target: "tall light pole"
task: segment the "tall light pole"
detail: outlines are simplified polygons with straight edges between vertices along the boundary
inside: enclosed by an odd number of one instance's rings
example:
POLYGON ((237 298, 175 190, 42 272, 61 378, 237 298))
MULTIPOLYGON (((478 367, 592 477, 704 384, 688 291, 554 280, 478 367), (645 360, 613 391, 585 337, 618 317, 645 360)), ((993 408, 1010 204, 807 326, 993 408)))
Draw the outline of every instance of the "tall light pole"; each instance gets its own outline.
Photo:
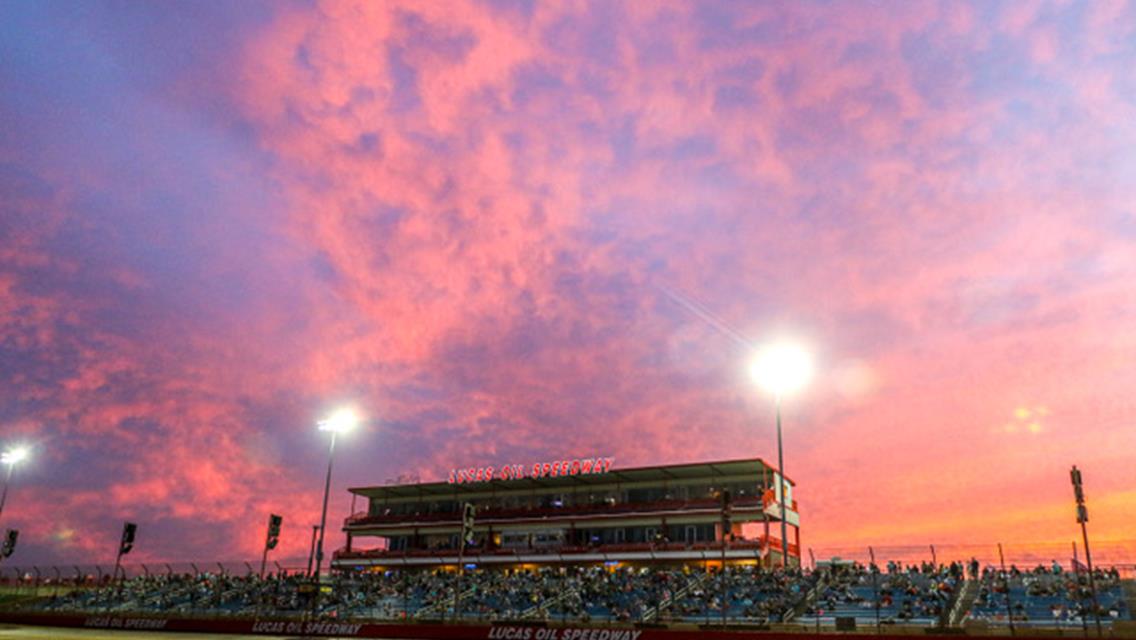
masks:
POLYGON ((0 495, 0 517, 2 515, 15 465, 27 458, 30 453, 28 447, 20 446, 9 448, 0 455, 0 462, 8 466, 6 473, 3 489, 0 495))
POLYGON ((332 433, 329 448, 328 465, 323 499, 322 512, 316 553, 314 579, 318 586, 323 555, 323 547, 332 468, 336 439, 339 434, 346 434, 355 428, 359 421, 354 412, 348 409, 338 411, 328 418, 318 422, 319 430, 332 433))
POLYGON ((788 342, 778 342, 763 348, 758 352, 751 368, 751 373, 758 386, 774 396, 776 412, 776 433, 777 437, 779 484, 776 488, 779 499, 781 530, 782 567, 787 567, 788 550, 785 493, 786 478, 784 469, 781 420, 781 406, 783 397, 804 387, 812 377, 813 369, 812 359, 807 350, 797 344, 788 342))

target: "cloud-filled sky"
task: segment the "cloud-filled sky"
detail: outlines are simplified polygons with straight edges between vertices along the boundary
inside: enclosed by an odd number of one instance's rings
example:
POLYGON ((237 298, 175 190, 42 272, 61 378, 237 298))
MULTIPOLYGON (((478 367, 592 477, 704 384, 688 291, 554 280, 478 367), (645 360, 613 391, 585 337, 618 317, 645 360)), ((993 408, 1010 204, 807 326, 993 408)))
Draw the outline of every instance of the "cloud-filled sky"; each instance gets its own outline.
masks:
POLYGON ((799 483, 804 545, 821 549, 862 545, 1071 540, 1078 536, 1067 473, 1073 463, 1083 468, 1094 537, 1131 540, 1136 498, 1136 8, 1131 2, 289 2, 0 2, 0 445, 31 442, 35 458, 17 469, 1 526, 22 529, 16 562, 111 561, 123 519, 141 525, 135 559, 256 558, 269 511, 286 516, 281 555, 305 556, 310 525, 318 520, 327 444, 313 423, 338 405, 354 404, 368 420, 337 453, 330 520, 338 523, 352 508, 346 489, 408 474, 441 480, 452 466, 611 454, 619 467, 776 455, 772 402, 746 376, 750 353, 723 326, 757 343, 789 334, 814 346, 819 372, 812 386, 785 402, 786 471, 799 483))

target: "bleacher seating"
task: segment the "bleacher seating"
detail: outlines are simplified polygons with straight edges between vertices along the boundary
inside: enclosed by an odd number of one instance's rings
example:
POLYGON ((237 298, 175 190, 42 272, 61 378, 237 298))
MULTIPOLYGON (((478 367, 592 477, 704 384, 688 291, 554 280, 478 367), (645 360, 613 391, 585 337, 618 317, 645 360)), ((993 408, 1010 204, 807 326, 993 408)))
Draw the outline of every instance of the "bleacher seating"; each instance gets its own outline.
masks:
MULTIPOLYGON (((115 582, 107 578, 92 584, 77 580, 70 591, 55 589, 53 596, 10 600, 4 606, 53 612, 156 613, 216 616, 282 616, 308 614, 317 606, 319 615, 368 620, 427 619, 507 620, 536 619, 631 622, 656 620, 718 623, 724 615, 730 623, 761 624, 783 622, 831 626, 838 617, 852 617, 861 625, 879 624, 944 625, 966 578, 962 565, 901 567, 892 563, 881 569, 846 563, 813 571, 765 569, 754 566, 729 566, 724 572, 699 566, 564 566, 505 570, 471 569, 461 576, 458 613, 454 605, 459 576, 452 571, 432 570, 340 573, 327 578, 317 599, 314 586, 304 575, 256 577, 203 573, 140 576, 115 582)), ((969 618, 997 624, 1008 624, 1007 599, 1014 623, 1034 625, 1079 625, 1093 616, 1087 576, 1040 566, 1028 572, 1013 568, 1004 573, 988 567, 970 586, 969 618)), ((1113 570, 1095 573, 1101 623, 1132 619, 1118 575, 1113 570)))
MULTIPOLYGON (((1094 620, 1092 597, 1087 573, 1073 573, 1055 565, 1051 567, 1040 566, 1024 571, 1013 565, 1004 572, 988 566, 983 572, 978 595, 969 612, 970 617, 994 623, 1040 625, 1081 625, 1083 621, 1094 620)), ((1103 623, 1107 624, 1114 620, 1128 620, 1132 619, 1116 570, 1095 570, 1093 575, 1097 592, 1098 612, 1103 623)))

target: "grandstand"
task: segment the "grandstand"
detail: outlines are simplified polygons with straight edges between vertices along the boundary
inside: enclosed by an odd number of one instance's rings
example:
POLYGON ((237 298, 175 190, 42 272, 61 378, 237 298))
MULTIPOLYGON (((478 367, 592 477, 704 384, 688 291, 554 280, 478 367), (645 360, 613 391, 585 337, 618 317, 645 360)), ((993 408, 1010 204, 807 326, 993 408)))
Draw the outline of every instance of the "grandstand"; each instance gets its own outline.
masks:
POLYGON ((759 459, 624 469, 593 459, 502 470, 466 469, 451 473, 451 482, 405 484, 351 489, 368 507, 343 521, 347 544, 334 555, 334 572, 316 583, 301 562, 275 566, 267 576, 256 575, 253 562, 130 567, 120 577, 103 570, 4 567, 0 574, 0 622, 99 627, 387 637, 460 637, 447 630, 461 622, 469 637, 521 637, 512 625, 573 629, 590 628, 646 630, 640 640, 663 637, 668 630, 826 631, 994 633, 1039 629, 1085 634, 1099 622, 1102 635, 1135 638, 1133 567, 1096 568, 1092 593, 1086 569, 1076 559, 1038 563, 1039 549, 1018 549, 1019 564, 1004 565, 978 553, 963 561, 960 549, 924 548, 931 557, 916 560, 917 548, 887 549, 858 556, 801 562, 798 506, 789 480, 783 483, 793 538, 783 559, 772 531, 779 529, 778 474, 759 459), (477 507, 468 549, 461 545, 464 504, 477 507))
MULTIPOLYGON (((781 540, 770 535, 771 525, 779 522, 778 472, 759 459, 648 467, 616 470, 593 459, 507 467, 509 476, 502 479, 500 470, 465 470, 451 473, 451 482, 443 482, 355 488, 350 491, 368 502, 367 511, 350 516, 343 524, 348 544, 334 555, 332 567, 344 568, 457 565, 462 504, 473 504, 477 513, 473 544, 465 550, 465 560, 480 565, 494 565, 640 561, 671 562, 712 561, 781 564, 781 540), (360 549, 360 540, 372 540, 370 548, 360 549)), ((786 477, 786 521, 793 537, 787 546, 789 565, 800 565, 798 506, 792 495, 792 481, 786 477)))
POLYGON ((18 612, 46 615, 159 616, 245 620, 269 618, 380 622, 430 621, 501 622, 519 621, 570 624, 688 624, 811 629, 895 627, 967 628, 973 625, 1072 628, 1095 625, 1098 613, 1104 630, 1132 630, 1132 581, 1121 581, 1114 569, 1096 570, 1098 608, 1094 610, 1086 573, 1050 567, 969 570, 959 563, 943 566, 827 564, 815 569, 771 568, 739 563, 711 567, 665 563, 632 565, 588 564, 514 568, 493 567, 467 571, 459 584, 454 570, 419 568, 341 571, 327 579, 319 595, 306 575, 229 575, 214 573, 138 576, 123 580, 46 580, 25 597, 4 599, 0 614, 18 612))

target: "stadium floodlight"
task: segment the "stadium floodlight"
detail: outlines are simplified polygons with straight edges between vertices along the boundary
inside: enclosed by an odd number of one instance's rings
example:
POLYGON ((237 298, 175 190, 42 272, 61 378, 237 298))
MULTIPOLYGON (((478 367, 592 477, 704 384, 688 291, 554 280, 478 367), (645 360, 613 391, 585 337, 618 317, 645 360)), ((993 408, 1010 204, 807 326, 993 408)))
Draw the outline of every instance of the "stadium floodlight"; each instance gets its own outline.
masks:
POLYGON ((784 469, 781 421, 781 403, 782 397, 800 390, 809 382, 813 373, 813 362, 809 351, 798 343, 787 341, 773 343, 759 350, 750 370, 754 380, 763 390, 774 395, 776 408, 776 432, 777 440, 779 485, 776 492, 779 496, 779 506, 781 526, 781 540, 782 566, 787 567, 788 552, 786 514, 786 484, 784 469))
POLYGON ((28 457, 30 453, 30 448, 26 446, 15 446, 3 452, 0 456, 0 463, 8 465, 2 492, 0 492, 0 515, 2 515, 8 492, 9 485, 13 474, 14 467, 28 457))
POLYGON ((348 407, 337 411, 327 418, 318 422, 318 430, 332 433, 329 446, 328 463, 318 541, 316 551, 314 579, 318 585, 320 577, 323 552, 324 533, 326 529, 326 521, 332 469, 336 439, 339 434, 346 434, 352 430, 359 424, 360 420, 356 413, 348 407))
POLYGON ((30 453, 30 449, 25 446, 17 446, 9 449, 0 454, 0 463, 6 464, 10 467, 26 459, 30 453))
POLYGON ((751 366, 751 374, 756 383, 764 390, 779 398, 797 391, 804 387, 812 377, 813 371, 812 357, 805 348, 795 342, 780 342, 768 346, 759 351, 751 366))
POLYGON ((319 430, 330 432, 334 434, 347 433, 351 431, 358 425, 359 419, 353 410, 349 409, 340 409, 326 419, 322 420, 317 423, 319 430))

